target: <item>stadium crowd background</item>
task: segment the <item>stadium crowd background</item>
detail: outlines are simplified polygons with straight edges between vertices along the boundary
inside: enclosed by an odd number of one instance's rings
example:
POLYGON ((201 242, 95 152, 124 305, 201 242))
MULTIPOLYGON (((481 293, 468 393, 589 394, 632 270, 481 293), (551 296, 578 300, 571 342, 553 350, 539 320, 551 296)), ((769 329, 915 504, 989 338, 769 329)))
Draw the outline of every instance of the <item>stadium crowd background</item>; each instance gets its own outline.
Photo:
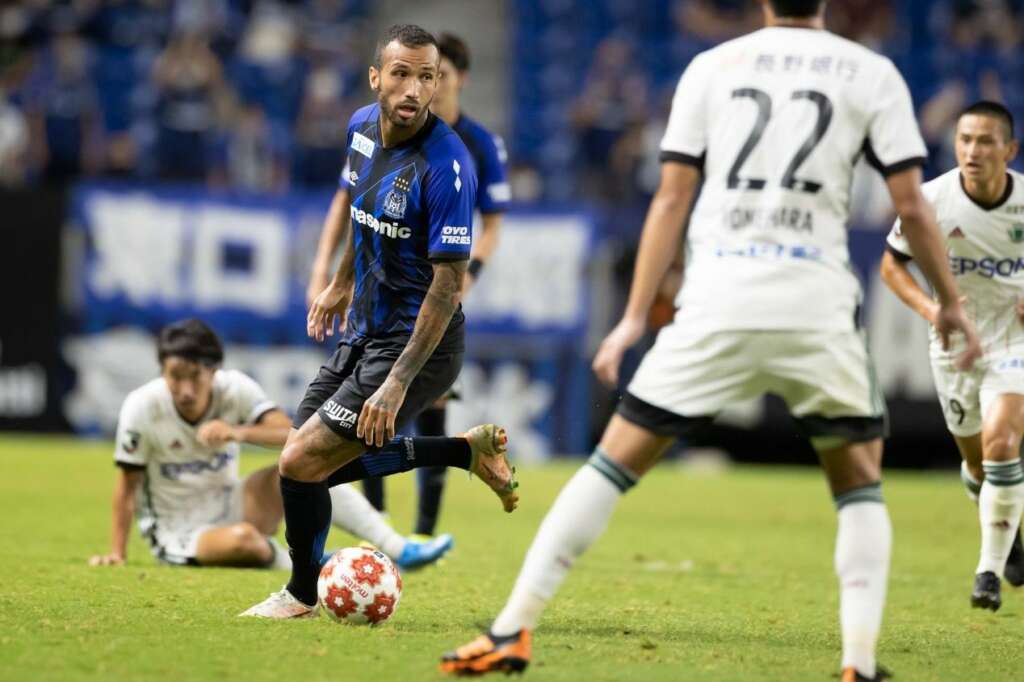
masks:
MULTIPOLYGON (((210 187, 276 193, 297 186, 328 186, 335 183, 347 115, 367 100, 365 62, 373 26, 393 19, 374 13, 379 4, 363 0, 309 0, 289 3, 245 0, 79 0, 67 3, 27 0, 0 9, 0 32, 4 40, 0 86, 0 165, 5 185, 38 184, 98 176, 207 183, 210 187)), ((494 4, 505 9, 499 23, 467 37, 472 48, 498 35, 507 45, 506 61, 474 68, 474 82, 498 77, 509 84, 501 103, 475 115, 506 135, 517 198, 522 201, 582 199, 628 203, 649 195, 657 178, 656 150, 676 79, 696 52, 760 26, 761 12, 754 0, 518 0, 494 4)), ((895 0, 833 0, 829 5, 830 30, 890 55, 909 82, 932 155, 929 176, 952 166, 949 123, 963 103, 982 97, 1005 102, 1018 116, 1024 113, 1024 81, 1024 4, 1016 0, 957 0, 925 3, 895 0)))
MULTIPOLYGON (((571 380, 575 383, 604 321, 616 314, 628 284, 636 236, 658 175, 657 150, 677 77, 697 52, 760 26, 761 12, 754 0, 496 0, 492 2, 327 0, 284 2, 244 0, 77 0, 68 2, 25 0, 0 9, 0 185, 19 196, 64 196, 86 181, 113 181, 150 188, 190 185, 212 195, 286 197, 297 192, 327 192, 336 184, 348 115, 370 99, 365 68, 379 27, 398 21, 417 21, 434 30, 461 32, 475 56, 465 102, 467 111, 506 138, 513 199, 527 211, 542 207, 587 211, 604 246, 586 274, 595 310, 571 380)), ((930 154, 927 178, 953 166, 951 124, 962 105, 979 98, 1000 100, 1024 121, 1024 3, 1019 0, 831 0, 827 17, 831 30, 890 55, 910 85, 930 154)), ((854 224, 874 236, 852 238, 861 263, 880 254, 890 214, 882 182, 866 170, 855 189, 854 224)), ((956 460, 933 402, 925 400, 924 423, 946 447, 947 462, 956 460)), ((895 359, 888 389, 900 412, 900 388, 908 381, 895 359)), ((600 394, 593 401, 591 432, 598 432, 611 403, 600 394)), ((930 377, 918 371, 914 401, 929 393, 930 377)), ((73 383, 62 363, 61 378, 49 382, 63 395, 73 383)), ((13 345, 3 338, 7 350, 0 362, 11 363, 13 345)), ((67 330, 62 321, 52 326, 58 336, 67 330)), ((544 372, 560 378, 567 374, 559 369, 544 372)))

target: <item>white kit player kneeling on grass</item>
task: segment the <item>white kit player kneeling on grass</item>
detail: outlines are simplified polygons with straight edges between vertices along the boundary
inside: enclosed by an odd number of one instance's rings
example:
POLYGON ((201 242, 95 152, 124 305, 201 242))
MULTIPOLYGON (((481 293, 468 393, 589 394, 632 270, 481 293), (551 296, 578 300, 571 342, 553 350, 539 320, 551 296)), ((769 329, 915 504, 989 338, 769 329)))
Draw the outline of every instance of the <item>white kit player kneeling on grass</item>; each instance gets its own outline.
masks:
MULTIPOLYGON (((677 314, 644 357, 589 462, 565 485, 538 531, 510 597, 486 634, 443 655, 440 669, 459 675, 522 670, 530 663, 532 632, 572 565, 603 532, 619 499, 639 482, 677 437, 690 435, 728 407, 770 392, 781 397, 817 453, 831 490, 838 518, 834 563, 839 582, 842 682, 879 681, 889 676, 874 658, 886 597, 892 533, 881 489, 882 440, 886 431, 885 410, 857 315, 862 293, 849 259, 847 232, 853 166, 862 154, 883 176, 922 269, 939 294, 936 327, 945 344, 954 334, 967 336, 959 361, 967 368, 981 350, 942 250, 942 241, 920 187, 925 148, 918 131, 908 88, 890 60, 824 30, 824 3, 820 0, 762 0, 767 27, 697 55, 680 78, 662 145, 661 179, 644 224, 628 303, 623 318, 602 343, 593 364, 599 378, 615 387, 623 354, 641 338, 660 282, 682 247, 686 256, 677 314)), ((697 679, 701 674, 680 672, 679 679, 697 679)))
MULTIPOLYGON (((91 565, 117 565, 125 563, 128 531, 133 515, 137 516, 140 530, 158 561, 171 565, 224 566, 290 568, 291 558, 273 538, 283 516, 277 466, 264 467, 241 480, 239 473, 240 442, 279 449, 286 441, 292 422, 255 381, 240 371, 219 369, 224 356, 221 341, 209 326, 196 319, 170 324, 160 332, 156 350, 162 375, 130 393, 122 407, 116 436, 115 463, 120 469, 114 488, 111 550, 90 559, 91 565)), ((332 488, 333 524, 379 547, 401 567, 413 568, 438 560, 453 544, 449 534, 422 543, 410 540, 395 532, 361 494, 347 484, 332 488)))
MULTIPOLYGON (((963 457, 962 478, 969 497, 978 505, 981 531, 981 549, 970 603, 976 608, 1000 609, 1000 574, 1015 586, 1024 585, 1024 552, 1018 527, 1024 504, 1024 474, 1021 467, 1020 448, 1024 426, 1024 175, 1007 169, 1018 150, 1011 113, 1001 104, 981 100, 965 109, 958 118, 954 143, 958 167, 925 184, 922 191, 935 210, 952 269, 963 297, 965 309, 976 325, 983 344, 984 357, 969 371, 961 371, 954 362, 960 347, 943 348, 933 329, 931 336, 930 357, 935 384, 947 425, 963 457)), ((918 284, 906 265, 915 255, 898 221, 888 236, 888 247, 881 266, 882 279, 910 307, 930 323, 934 323, 938 304, 918 284)))

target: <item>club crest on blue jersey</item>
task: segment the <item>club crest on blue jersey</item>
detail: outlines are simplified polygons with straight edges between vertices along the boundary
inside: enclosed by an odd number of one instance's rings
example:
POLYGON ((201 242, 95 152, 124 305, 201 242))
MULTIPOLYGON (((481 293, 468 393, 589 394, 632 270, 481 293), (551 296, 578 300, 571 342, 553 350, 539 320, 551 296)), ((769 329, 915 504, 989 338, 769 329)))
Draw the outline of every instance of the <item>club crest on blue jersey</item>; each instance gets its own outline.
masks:
POLYGON ((385 198, 383 209, 384 214, 395 219, 400 219, 404 218, 407 206, 407 194, 395 188, 389 191, 385 198))

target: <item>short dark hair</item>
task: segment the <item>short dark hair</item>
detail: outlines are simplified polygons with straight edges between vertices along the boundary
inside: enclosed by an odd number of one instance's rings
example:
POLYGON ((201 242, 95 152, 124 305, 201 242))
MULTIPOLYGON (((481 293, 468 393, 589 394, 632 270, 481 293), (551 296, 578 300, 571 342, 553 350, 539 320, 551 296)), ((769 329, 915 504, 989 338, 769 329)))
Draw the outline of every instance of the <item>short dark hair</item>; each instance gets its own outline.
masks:
POLYGON ((972 114, 992 117, 998 120, 1002 123, 1007 141, 1012 141, 1014 138, 1014 121, 1012 113, 1003 104, 989 100, 980 100, 970 105, 960 112, 957 118, 958 123, 963 116, 972 114))
POLYGON ((400 45, 412 48, 422 47, 428 45, 439 46, 436 38, 429 32, 419 26, 411 24, 396 24, 389 27, 377 44, 375 51, 374 64, 377 68, 381 68, 383 51, 391 42, 398 41, 400 45))
POLYGON ((815 16, 819 13, 825 0, 770 0, 770 4, 775 15, 779 17, 793 17, 798 18, 815 16))
POLYGON ((442 57, 448 59, 459 72, 468 72, 470 68, 470 55, 468 47, 462 39, 450 33, 442 33, 439 38, 439 49, 442 57))
POLYGON ((186 319, 169 324, 159 331, 157 346, 158 361, 162 364, 168 357, 180 357, 186 360, 210 367, 218 366, 222 363, 224 355, 222 342, 214 331, 205 323, 197 319, 186 319))

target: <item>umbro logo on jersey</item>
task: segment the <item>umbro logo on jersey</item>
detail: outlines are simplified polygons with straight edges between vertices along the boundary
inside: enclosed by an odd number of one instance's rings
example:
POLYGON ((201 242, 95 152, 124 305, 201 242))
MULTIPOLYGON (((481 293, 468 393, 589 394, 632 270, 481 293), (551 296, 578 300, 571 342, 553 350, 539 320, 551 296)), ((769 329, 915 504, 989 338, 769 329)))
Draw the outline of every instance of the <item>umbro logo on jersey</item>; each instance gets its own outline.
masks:
POLYGON ((957 238, 961 239, 965 237, 964 233, 958 225, 949 234, 949 238, 957 238))
POLYGON ((348 174, 348 180, 350 184, 354 185, 358 183, 359 177, 355 170, 350 170, 348 174))
POLYGON ((328 418, 343 425, 352 426, 356 424, 358 416, 355 412, 339 404, 332 399, 327 401, 323 406, 323 410, 328 418))
POLYGON ((180 440, 176 439, 174 439, 170 445, 170 449, 173 450, 177 450, 182 449, 183 445, 180 440))
POLYGON ((351 148, 368 158, 372 157, 375 147, 375 143, 371 140, 358 132, 353 134, 353 138, 351 148))

